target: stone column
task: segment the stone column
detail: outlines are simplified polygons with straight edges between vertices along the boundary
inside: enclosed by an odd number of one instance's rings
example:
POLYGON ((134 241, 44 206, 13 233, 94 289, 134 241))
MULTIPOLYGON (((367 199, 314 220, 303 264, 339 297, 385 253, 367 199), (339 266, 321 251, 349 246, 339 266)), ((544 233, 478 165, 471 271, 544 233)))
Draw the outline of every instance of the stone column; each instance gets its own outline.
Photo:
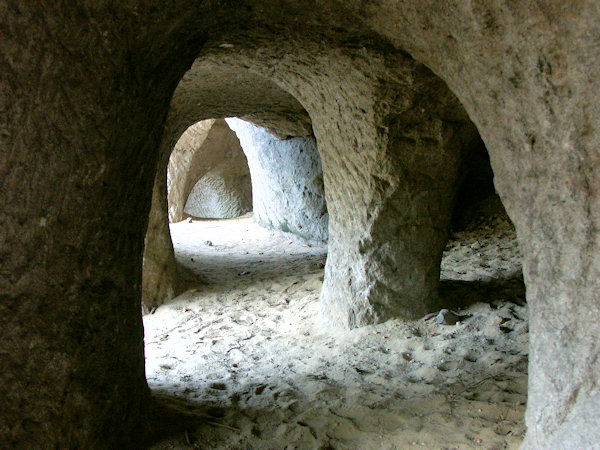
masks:
POLYGON ((425 61, 446 79, 463 102, 477 126, 489 152, 497 190, 515 226, 522 255, 530 322, 529 384, 526 419, 528 429, 523 448, 593 448, 600 442, 600 391, 599 387, 600 361, 600 212, 600 135, 598 101, 600 89, 600 48, 598 44, 600 12, 596 1, 565 1, 557 3, 516 3, 509 8, 494 3, 460 4, 448 15, 431 20, 425 3, 415 4, 421 18, 403 16, 395 11, 385 11, 386 22, 397 20, 402 23, 377 24, 378 29, 406 29, 416 42, 407 45, 414 55, 425 61))
MULTIPOLYGON (((573 65, 573 74, 568 86, 539 103, 535 100, 544 97, 521 98, 519 109, 497 119, 497 127, 489 127, 487 138, 498 191, 516 228, 523 259, 523 270, 529 308, 530 360, 526 423, 528 427, 524 448, 594 448, 600 438, 600 419, 597 413, 600 408, 600 299, 600 159, 599 155, 600 133, 595 125, 598 121, 595 93, 600 86, 595 75, 592 83, 580 66, 573 65), (508 137, 498 132, 498 128, 507 129, 510 123, 514 132, 508 137)), ((561 74, 556 68, 552 76, 545 74, 543 83, 531 83, 530 92, 545 92, 561 74)))
POLYGON ((327 322, 336 326, 353 327, 375 323, 392 318, 418 318, 436 307, 441 257, 446 241, 458 180, 458 172, 464 150, 477 138, 477 133, 461 106, 442 81, 414 60, 395 54, 388 60, 364 50, 361 54, 352 58, 334 51, 326 58, 314 57, 326 65, 287 83, 309 111, 322 159, 329 218, 329 249, 321 301, 322 314, 327 322))
MULTIPOLYGON (((2 4, 0 18, 0 174, 0 339, 2 343, 0 379, 0 448, 133 448, 142 445, 150 397, 145 378, 143 336, 140 307, 142 253, 158 144, 170 95, 186 63, 185 56, 169 62, 165 70, 155 70, 159 56, 147 49, 124 49, 131 40, 115 26, 115 19, 100 3, 91 10, 82 5, 48 5, 15 2, 2 4), (108 39, 100 30, 115 28, 108 39)), ((134 16, 125 9, 120 12, 134 23, 134 16)), ((133 24, 122 29, 135 29, 133 24)))
MULTIPOLYGON (((345 150, 337 154, 331 176, 326 172, 327 185, 333 191, 328 199, 331 217, 329 252, 321 301, 323 315, 331 323, 352 327, 375 323, 392 318, 417 318, 436 308, 441 258, 446 241, 458 182, 458 171, 463 151, 474 136, 454 124, 449 124, 439 119, 428 118, 418 123, 403 122, 405 118, 397 118, 390 124, 384 136, 377 136, 376 127, 361 136, 374 138, 351 152, 345 150), (379 150, 367 172, 360 166, 374 149, 379 150)), ((353 133, 361 125, 349 124, 349 131, 345 139, 343 131, 335 137, 336 141, 320 140, 326 146, 353 145, 353 133)))
POLYGON ((600 89, 600 11, 595 0, 567 0, 555 2, 451 2, 439 15, 439 3, 429 0, 416 2, 380 2, 373 6, 368 17, 371 27, 434 69, 451 87, 463 103, 479 130, 489 152, 497 190, 515 226, 522 254, 530 323, 530 350, 529 383, 526 419, 528 429, 523 449, 567 448, 594 448, 600 441, 600 319, 600 151, 600 134, 598 100, 600 89))

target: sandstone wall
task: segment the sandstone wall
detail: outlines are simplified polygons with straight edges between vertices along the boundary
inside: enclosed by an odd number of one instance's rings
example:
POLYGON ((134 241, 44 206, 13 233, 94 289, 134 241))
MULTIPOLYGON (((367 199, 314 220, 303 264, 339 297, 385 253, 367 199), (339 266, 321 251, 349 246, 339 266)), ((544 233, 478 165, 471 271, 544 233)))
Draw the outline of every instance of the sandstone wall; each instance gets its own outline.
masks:
MULTIPOLYGON (((598 98, 600 87, 600 11, 596 0, 564 0, 553 2, 372 1, 305 1, 226 2, 175 0, 167 2, 25 2, 8 0, 0 5, 0 138, 1 160, 0 337, 2 345, 0 444, 5 447, 139 447, 151 401, 145 381, 140 305, 143 242, 146 230, 167 237, 166 170, 169 151, 184 130, 201 119, 238 116, 277 130, 278 135, 302 136, 311 121, 321 156, 330 224, 329 251, 322 302, 324 316, 337 325, 354 326, 396 316, 415 317, 435 305, 435 272, 466 143, 470 140, 469 122, 455 105, 457 97, 482 136, 490 155, 496 188, 515 226, 523 256, 531 335, 526 448, 586 448, 600 441, 598 374, 600 370, 600 257, 600 212, 598 98), (160 214, 147 221, 153 180, 160 214), (195 59, 192 75, 181 78, 195 59)), ((172 274, 167 238, 151 254, 172 274)))
POLYGON ((183 210, 188 197, 195 183, 212 167, 217 165, 219 158, 223 155, 222 151, 201 151, 216 120, 208 119, 192 125, 181 135, 170 154, 166 173, 167 181, 167 192, 168 218, 169 222, 177 222, 183 220, 183 210), (208 164, 204 163, 208 157, 208 164))
POLYGON ((321 163, 315 139, 311 137, 299 137, 282 140, 275 137, 265 129, 238 119, 228 118, 227 122, 237 135, 247 158, 252 176, 253 206, 253 218, 262 226, 285 234, 292 239, 308 243, 321 245, 327 243, 328 231, 328 217, 325 199, 321 163))
POLYGON ((206 218, 229 219, 236 218, 252 211, 252 195, 249 175, 243 175, 233 174, 225 168, 219 168, 207 172, 194 186, 186 202, 184 213, 193 217, 206 218))
POLYGON ((185 208, 189 207, 187 214, 198 217, 231 218, 240 216, 250 211, 252 203, 252 192, 248 163, 236 136, 222 119, 200 121, 193 125, 181 136, 171 154, 167 171, 167 194, 170 222, 182 221, 185 208), (199 186, 198 183, 210 173, 199 186), (211 202, 211 207, 202 202, 211 202), (192 199, 188 198, 193 191, 192 199))

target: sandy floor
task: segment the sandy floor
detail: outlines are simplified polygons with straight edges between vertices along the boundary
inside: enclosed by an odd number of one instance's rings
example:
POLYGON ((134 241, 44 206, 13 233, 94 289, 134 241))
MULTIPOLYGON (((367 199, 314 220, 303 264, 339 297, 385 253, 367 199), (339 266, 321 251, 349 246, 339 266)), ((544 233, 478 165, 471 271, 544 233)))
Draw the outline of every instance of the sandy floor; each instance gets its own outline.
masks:
POLYGON ((198 221, 173 224, 171 228, 178 259, 205 279, 206 285, 188 292, 144 317, 148 383, 156 396, 180 399, 181 407, 206 419, 203 424, 154 445, 158 449, 187 448, 314 448, 401 449, 416 446, 429 449, 472 448, 518 448, 524 433, 523 417, 526 401, 528 328, 517 246, 513 229, 503 215, 481 220, 476 217, 466 230, 453 236, 442 262, 443 294, 451 308, 463 304, 462 314, 473 315, 454 325, 440 325, 434 319, 405 322, 396 320, 347 332, 325 329, 318 319, 318 300, 327 248, 311 248, 288 242, 258 227, 248 218, 229 221, 198 221))

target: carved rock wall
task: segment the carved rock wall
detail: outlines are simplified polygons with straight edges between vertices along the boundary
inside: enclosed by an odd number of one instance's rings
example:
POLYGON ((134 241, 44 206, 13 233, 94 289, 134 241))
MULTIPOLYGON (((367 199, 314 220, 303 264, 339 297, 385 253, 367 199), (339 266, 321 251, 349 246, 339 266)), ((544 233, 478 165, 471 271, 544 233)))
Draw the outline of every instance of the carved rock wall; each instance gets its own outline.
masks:
POLYGON ((232 132, 223 119, 201 121, 193 125, 181 136, 171 154, 167 171, 167 194, 170 222, 183 220, 183 213, 198 217, 229 218, 237 217, 251 210, 252 191, 248 164, 235 133, 232 132), (198 183, 210 173, 199 186, 198 183))
MULTIPOLYGON (((166 167, 170 150, 185 128, 202 119, 236 116, 276 129, 280 135, 302 136, 310 117, 321 156, 330 222, 329 252, 322 309, 334 324, 360 325, 394 314, 416 315, 433 304, 435 266, 464 144, 469 141, 468 121, 443 113, 443 104, 455 93, 483 138, 490 155, 497 190, 516 228, 523 256, 530 316, 530 377, 525 448, 579 448, 600 441, 598 379, 600 368, 600 257, 600 168, 597 94, 600 90, 600 13, 597 0, 542 2, 421 1, 417 2, 334 0, 249 2, 145 2, 25 2, 8 0, 0 6, 0 167, 1 191, 0 334, 4 347, 0 380, 2 446, 136 447, 150 398, 145 382, 140 308, 142 254, 153 179, 163 217, 147 228, 166 237, 166 167), (172 98, 178 82, 196 57, 195 77, 184 78, 172 98), (417 226, 430 238, 421 255, 417 226), (404 224, 391 221, 394 211, 403 213, 404 224), (394 223, 389 243, 380 236, 394 223)), ((165 239, 154 256, 169 268, 172 252, 165 239)))
POLYGON ((252 211, 252 195, 249 175, 241 175, 232 173, 225 168, 221 167, 210 171, 206 174, 194 185, 185 205, 184 213, 194 217, 204 218, 227 219, 236 218, 252 211))
POLYGON ((321 163, 315 139, 311 137, 298 137, 282 140, 275 137, 264 129, 239 119, 228 118, 227 122, 237 135, 248 160, 252 176, 253 206, 253 217, 258 224, 272 230, 285 233, 289 238, 312 244, 326 244, 328 235, 328 217, 325 200, 321 163))

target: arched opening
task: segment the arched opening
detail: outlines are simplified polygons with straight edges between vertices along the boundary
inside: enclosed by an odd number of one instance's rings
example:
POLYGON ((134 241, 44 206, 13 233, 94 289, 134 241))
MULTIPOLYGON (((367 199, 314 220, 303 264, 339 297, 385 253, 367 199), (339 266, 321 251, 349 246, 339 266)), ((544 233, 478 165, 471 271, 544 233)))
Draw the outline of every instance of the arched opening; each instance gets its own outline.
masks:
MULTIPOLYGON (((419 415, 406 418, 408 428, 422 428, 418 440, 432 446, 451 441, 457 444, 474 441, 466 428, 477 429, 477 433, 492 432, 470 413, 472 406, 490 401, 485 413, 496 418, 502 431, 489 438, 489 442, 517 446, 524 430, 520 419, 525 405, 526 318, 508 324, 509 307, 479 303, 469 319, 460 324, 442 324, 419 316, 407 322, 386 314, 359 330, 340 335, 322 327, 318 319, 324 252, 298 252, 283 259, 262 249, 253 263, 262 263, 263 273, 242 256, 228 253, 227 244, 211 237, 209 229, 195 237, 199 245, 178 258, 192 270, 195 264, 209 282, 171 301, 145 317, 149 384, 156 394, 170 402, 175 397, 212 422, 188 430, 186 440, 202 446, 237 445, 243 442, 258 446, 262 443, 340 446, 352 439, 366 446, 374 443, 370 421, 393 422, 384 437, 390 442, 413 442, 399 422, 398 412, 408 401, 415 410, 428 411, 428 396, 433 396, 438 405, 436 419, 425 426, 419 415), (445 423, 459 430, 450 437, 436 438, 433 430, 445 423), (218 252, 235 261, 226 268, 210 256, 218 252), (510 417, 501 418, 509 402, 513 406, 510 417), (353 355, 350 360, 341 356, 348 351, 353 355), (455 426, 466 419, 469 427, 455 426), (503 331, 512 325, 513 335, 503 331), (461 413, 452 418, 457 405, 461 413), (353 407, 361 412, 348 414, 353 407), (357 430, 348 432, 349 423, 357 430), (339 433, 330 431, 341 425, 339 433)), ((324 162, 324 179, 334 180, 336 195, 352 193, 367 199, 366 210, 359 196, 341 212, 338 208, 337 227, 358 221, 366 211, 367 224, 338 233, 335 244, 345 251, 353 248, 352 233, 370 234, 370 241, 361 239, 359 253, 376 283, 394 277, 401 279, 417 254, 437 278, 430 292, 437 291, 440 260, 423 251, 405 224, 438 211, 439 223, 434 223, 432 236, 439 240, 435 251, 442 255, 464 160, 472 156, 470 148, 482 143, 469 120, 431 73, 421 75, 436 87, 436 98, 442 98, 442 108, 432 100, 419 101, 404 115, 386 113, 381 119, 389 131, 379 135, 367 126, 355 134, 365 140, 357 148, 345 147, 355 136, 343 134, 344 127, 356 126, 355 117, 339 125, 335 133, 314 119, 322 114, 309 106, 315 132, 330 148, 344 151, 324 162), (440 200, 436 196, 444 187, 433 187, 439 173, 451 177, 440 200), (346 155, 352 150, 365 153, 352 162, 346 155), (428 175, 426 182, 413 182, 413 173, 428 175), (433 199, 415 195, 424 186, 433 199), (392 252, 390 242, 401 259, 385 260, 392 252), (379 272, 373 270, 373 257, 379 258, 379 272), (414 212, 406 208, 405 198, 413 203, 414 212), (371 177, 359 192, 365 175, 371 177), (405 197, 395 195, 405 190, 405 197)), ((251 125, 241 131, 229 120, 241 141, 267 143, 276 138, 256 134, 251 125)), ((287 174, 282 178, 288 182, 302 164, 284 164, 273 151, 265 158, 287 174)), ((419 266, 414 268, 417 280, 413 286, 393 294, 393 301, 413 307, 402 295, 419 289, 419 266)), ((344 272, 354 257, 338 257, 332 263, 344 272)), ((442 284, 442 296, 427 307, 443 305, 450 289, 442 284)), ((264 222, 273 229, 282 229, 281 220, 264 222)), ((340 85, 362 81, 342 78, 340 85)), ((358 101, 374 105, 368 95, 358 101)), ((463 287, 471 297, 474 291, 471 285, 463 287)), ((356 108, 354 96, 346 107, 356 108)), ((321 81, 310 80, 311 90, 321 81)), ((239 228, 238 236, 249 229, 239 228)), ((337 198, 337 208, 345 204, 337 198)), ((472 257, 466 264, 476 265, 472 257)), ((420 95, 430 95, 425 88, 420 95)))
MULTIPOLYGON (((255 223, 247 218, 215 221, 192 218, 170 225, 177 262, 202 280, 192 288, 144 316, 146 339, 146 371, 149 384, 155 395, 171 400, 174 396, 191 403, 200 414, 225 414, 224 404, 245 403, 248 396, 256 398, 264 392, 262 404, 267 405, 273 397, 292 400, 296 393, 291 390, 284 394, 283 367, 273 357, 281 351, 282 339, 292 339, 297 334, 316 327, 318 298, 326 254, 327 218, 319 156, 314 138, 298 137, 277 138, 265 129, 238 119, 227 119, 242 142, 242 148, 249 161, 252 177, 255 223)), ((222 148, 212 146, 205 149, 219 154, 204 159, 206 172, 221 164, 222 148)), ((174 170, 167 178, 172 193, 177 189, 174 170)), ((170 162, 181 167, 193 165, 174 161, 172 153, 170 162)), ((196 431, 189 430, 188 438, 196 442, 196 431)), ((249 410, 241 405, 236 414, 249 410)), ((215 423, 222 423, 222 417, 217 417, 215 423)))
POLYGON ((463 164, 460 185, 452 215, 449 239, 444 252, 441 269, 441 295, 444 300, 446 308, 461 308, 477 302, 486 303, 498 306, 501 302, 511 302, 520 306, 525 306, 525 290, 522 271, 522 262, 515 229, 494 187, 492 171, 487 150, 480 138, 474 145, 463 164), (470 259, 471 266, 459 264, 470 259))
POLYGON ((170 157, 167 172, 167 202, 170 222, 178 222, 187 217, 210 219, 229 219, 239 217, 252 211, 252 188, 247 160, 236 136, 223 119, 200 121, 186 130, 177 142, 170 157))
MULTIPOLYGON (((296 243, 298 248, 313 246, 325 248, 327 241, 327 213, 320 159, 314 138, 310 136, 275 137, 272 131, 237 118, 227 118, 233 130, 221 118, 202 121, 188 128, 174 146, 167 169, 167 204, 170 222, 187 218, 186 223, 171 223, 170 230, 174 245, 158 248, 160 255, 170 255, 169 248, 175 248, 175 261, 180 273, 186 274, 187 290, 209 280, 214 284, 234 278, 238 273, 260 275, 294 272, 293 267, 282 269, 280 262, 286 259, 287 246, 296 243), (223 177, 223 183, 230 186, 226 192, 217 193, 211 186, 208 192, 198 192, 196 208, 204 213, 194 215, 182 208, 183 203, 189 206, 195 189, 201 188, 203 179, 215 174, 223 177), (243 210, 237 209, 226 218, 221 212, 232 203, 232 197, 252 199, 252 203, 243 210), (270 255, 265 255, 265 249, 251 249, 247 242, 270 238, 260 228, 269 230, 273 242, 265 243, 270 255), (203 270, 201 265, 211 266, 211 262, 224 265, 222 281, 203 270), (234 265, 219 260, 219 256, 234 248, 231 252, 237 259, 234 265), (197 220, 235 218, 246 214, 249 210, 253 213, 235 221, 197 220), (191 239, 203 230, 210 237, 191 239), (208 213, 209 208, 219 213, 208 213), (178 244, 186 246, 179 249, 178 244), (279 235, 282 239, 274 240, 279 235)), ((154 286, 154 279, 159 278, 152 260, 145 260, 144 285, 154 286)), ((161 298, 158 304, 146 308, 145 312, 154 312, 158 306, 178 294, 171 293, 161 298)), ((158 247, 161 242, 149 231, 146 240, 148 247, 158 247)), ((165 217, 157 207, 150 213, 151 217, 165 217)), ((298 259, 303 253, 297 250, 298 259)), ((320 249, 316 253, 322 254, 324 250, 320 249)))
MULTIPOLYGON (((321 312, 331 325, 362 328, 339 333, 370 342, 367 330, 384 330, 396 313, 413 320, 434 306, 440 259, 446 242, 434 219, 450 222, 449 191, 456 187, 458 160, 452 141, 464 138, 465 122, 448 93, 448 86, 471 116, 489 151, 497 190, 517 230, 531 318, 526 448, 594 447, 599 439, 598 347, 599 225, 597 94, 599 77, 597 2, 527 3, 453 2, 440 10, 434 2, 297 2, 188 2, 176 0, 162 6, 147 2, 73 3, 5 2, 0 15, 0 123, 3 224, 0 265, 2 362, 0 396, 4 399, 0 435, 2 446, 136 447, 157 421, 145 379, 139 295, 148 309, 166 295, 176 295, 181 274, 176 270, 166 220, 151 216, 145 258, 156 263, 155 285, 141 284, 142 255, 155 166, 159 166, 154 190, 165 191, 167 158, 174 140, 197 120, 264 113, 253 123, 270 124, 292 136, 310 123, 321 152, 330 223, 330 243, 321 296, 321 312), (199 55, 202 95, 186 97, 197 85, 183 83, 171 113, 168 102, 183 73, 199 55), (448 114, 444 114, 443 101, 450 100, 448 114), (393 221, 403 213, 402 226, 393 221), (434 149, 448 151, 437 158, 434 149)), ((433 397, 412 398, 397 404, 390 396, 368 403, 356 391, 362 407, 386 404, 397 411, 396 420, 417 411, 429 417, 440 412, 439 406, 425 407, 433 397)), ((371 434, 413 441, 442 446, 446 441, 420 441, 419 422, 402 422, 395 435, 384 419, 375 421, 371 434)), ((319 419, 308 414, 297 419, 298 441, 322 436, 314 429, 319 419)), ((473 422, 484 420, 488 409, 463 397, 447 407, 455 415, 457 405, 479 414, 473 422)), ((377 383, 367 364, 351 373, 377 383)), ((468 441, 482 444, 497 438, 490 433, 468 441)), ((355 421, 351 410, 333 411, 355 421)), ((153 195, 153 201, 165 203, 166 195, 153 195)), ((353 355, 350 344, 339 355, 353 355)), ((415 326, 421 335, 430 328, 415 326)))

